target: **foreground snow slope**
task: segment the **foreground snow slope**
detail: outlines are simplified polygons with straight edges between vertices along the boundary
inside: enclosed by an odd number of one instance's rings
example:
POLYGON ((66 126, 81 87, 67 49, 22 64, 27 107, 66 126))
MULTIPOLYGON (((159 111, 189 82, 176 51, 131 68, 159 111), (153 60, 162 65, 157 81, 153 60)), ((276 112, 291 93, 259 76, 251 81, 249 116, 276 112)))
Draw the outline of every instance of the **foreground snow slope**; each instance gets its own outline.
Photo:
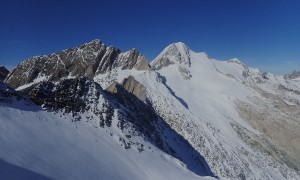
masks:
POLYGON ((71 122, 75 119, 71 114, 55 113, 48 112, 33 104, 27 100, 12 100, 2 97, 0 104, 0 142, 1 146, 0 157, 0 173, 5 175, 4 179, 37 179, 124 179, 203 179, 185 168, 180 161, 164 153, 148 142, 144 141, 145 147, 151 148, 140 153, 137 149, 126 150, 122 148, 116 135, 111 135, 107 132, 109 129, 94 128, 91 123, 87 123, 88 119, 83 119, 77 122, 71 122), (17 175, 24 175, 21 177, 17 175))

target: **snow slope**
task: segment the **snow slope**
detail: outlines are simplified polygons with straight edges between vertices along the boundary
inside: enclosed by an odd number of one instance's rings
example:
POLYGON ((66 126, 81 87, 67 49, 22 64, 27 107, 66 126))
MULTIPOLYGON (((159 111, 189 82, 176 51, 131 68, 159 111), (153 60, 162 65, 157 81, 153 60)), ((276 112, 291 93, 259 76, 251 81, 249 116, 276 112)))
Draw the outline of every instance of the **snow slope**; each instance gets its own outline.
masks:
POLYGON ((39 179, 142 179, 202 179, 206 177, 200 177, 190 171, 177 159, 164 153, 147 141, 143 141, 145 146, 151 148, 146 150, 141 153, 136 149, 132 149, 126 150, 121 147, 117 135, 108 133, 109 129, 103 129, 95 127, 85 119, 73 123, 74 117, 70 114, 60 112, 54 113, 48 112, 34 105, 26 100, 14 101, 12 102, 1 102, 0 107, 0 139, 1 149, 0 153, 1 165, 0 173, 5 175, 7 179, 14 179, 15 176, 19 179, 26 179, 30 178, 39 179), (25 175, 19 178, 18 173, 25 175), (6 172, 7 169, 12 172, 6 172), (11 166, 15 168, 8 168, 11 166))
MULTIPOLYGON (((105 88, 110 80, 120 82, 125 78, 131 75, 146 87, 147 91, 147 98, 150 102, 155 110, 173 129, 181 135, 205 158, 213 172, 219 177, 233 179, 253 178, 258 179, 300 179, 299 172, 295 166, 290 164, 291 159, 286 157, 284 146, 276 141, 273 141, 276 136, 267 132, 264 134, 263 130, 259 128, 244 116, 241 115, 239 109, 240 101, 255 109, 264 110, 270 100, 261 92, 277 93, 274 89, 280 84, 284 83, 281 77, 277 77, 271 74, 263 74, 259 70, 247 67, 237 59, 233 59, 228 61, 220 61, 209 58, 206 53, 196 53, 191 50, 183 43, 174 43, 164 49, 160 55, 151 63, 152 71, 124 71, 116 70, 109 73, 93 78, 105 88), (258 106, 256 98, 262 101, 262 107, 258 106), (269 76, 268 80, 263 77, 269 76)), ((299 128, 299 118, 287 118, 291 115, 288 114, 283 117, 277 115, 277 119, 285 119, 286 124, 293 124, 299 128), (297 123, 290 123, 295 120, 297 123)), ((269 131, 276 131, 279 127, 270 126, 269 131)), ((292 134, 299 135, 299 129, 295 129, 292 134)), ((265 119, 267 123, 278 123, 269 119, 265 119)), ((293 100, 297 100, 298 96, 294 96, 293 100)), ((275 114, 271 111, 267 113, 275 114)), ((284 96, 286 100, 288 96, 284 96)))

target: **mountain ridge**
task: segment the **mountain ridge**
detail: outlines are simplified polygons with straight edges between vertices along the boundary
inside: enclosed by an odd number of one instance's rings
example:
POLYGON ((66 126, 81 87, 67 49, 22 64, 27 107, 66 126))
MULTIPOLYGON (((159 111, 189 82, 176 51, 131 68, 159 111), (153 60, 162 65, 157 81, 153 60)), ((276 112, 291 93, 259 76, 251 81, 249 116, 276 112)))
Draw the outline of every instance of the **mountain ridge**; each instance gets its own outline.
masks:
POLYGON ((92 78, 98 74, 102 74, 114 68, 119 67, 123 69, 130 69, 134 68, 140 70, 149 69, 146 58, 135 49, 122 53, 119 49, 112 46, 107 46, 99 40, 94 40, 75 48, 66 49, 62 51, 48 55, 40 56, 35 56, 22 62, 9 74, 5 81, 15 88, 31 83, 36 83, 45 80, 55 81, 61 78, 76 76, 87 76, 92 78))
MULTIPOLYGON (((186 71, 186 67, 191 67, 190 57, 189 52, 194 53, 184 42, 178 42, 168 45, 157 57, 150 61, 143 55, 134 48, 124 52, 113 46, 107 46, 99 39, 95 39, 76 47, 67 49, 47 55, 35 56, 23 61, 7 75, 5 81, 15 88, 22 86, 29 83, 35 83, 34 80, 38 82, 43 81, 46 77, 50 80, 57 80, 63 77, 70 77, 80 75, 84 75, 92 78, 98 74, 102 74, 113 69, 113 68, 120 67, 123 69, 130 69, 134 68, 138 70, 147 70, 152 69, 157 70, 176 62, 185 68, 179 67, 179 71, 186 71), (56 66, 53 62, 48 66, 54 67, 58 69, 56 71, 57 77, 47 77, 51 74, 55 74, 48 68, 43 72, 37 72, 32 64, 36 64, 36 66, 42 66, 39 64, 49 61, 56 61, 56 66), (78 67, 70 65, 66 65, 65 60, 61 60, 60 55, 62 58, 73 59, 69 64, 73 64, 74 58, 80 58, 85 61, 77 60, 77 64, 81 64, 82 67, 78 67), (11 76, 20 76, 20 74, 29 74, 23 69, 34 69, 29 73, 31 77, 25 77, 17 79, 11 76), (66 57, 69 51, 78 51, 79 55, 75 55, 74 57, 66 57), (90 52, 87 50, 86 54, 80 54, 86 47, 93 48, 95 52, 90 52), (175 59, 171 60, 166 57, 169 55, 175 57, 175 59), (104 56, 100 61, 98 56, 104 56), (64 66, 64 68, 57 68, 60 65, 64 66), (86 63, 85 59, 91 62, 86 63), (104 51, 102 52, 97 52, 98 51, 104 51), (29 63, 29 67, 27 67, 29 63)), ((246 65, 236 58, 234 58, 226 61, 239 64, 246 68, 246 65)), ((204 52, 199 52, 195 54, 201 54, 203 58, 212 59, 204 52)), ((46 68, 44 67, 38 67, 37 69, 46 68)), ((287 73, 284 77, 289 77, 287 73)))
MULTIPOLYGON (((297 135, 300 134, 299 118, 300 110, 300 95, 299 91, 300 83, 296 72, 289 77, 277 76, 270 73, 262 73, 257 69, 248 67, 239 60, 235 58, 225 61, 219 61, 211 58, 205 53, 195 53, 182 42, 174 43, 168 46, 149 64, 147 59, 136 50, 132 49, 122 53, 117 48, 101 45, 100 39, 73 49, 65 50, 66 60, 73 64, 77 62, 83 65, 65 68, 71 72, 52 71, 47 74, 41 70, 42 59, 33 58, 32 64, 21 63, 17 70, 11 73, 6 82, 28 95, 37 103, 49 110, 53 107, 71 112, 76 111, 73 117, 79 121, 95 122, 94 126, 99 126, 112 133, 110 125, 120 128, 124 126, 123 115, 127 114, 126 122, 134 122, 143 134, 147 134, 148 139, 161 139, 166 148, 159 148, 172 155, 167 143, 181 156, 173 155, 184 163, 189 170, 199 175, 203 173, 189 155, 200 157, 199 162, 206 162, 211 172, 205 175, 216 176, 222 179, 243 179, 247 178, 268 179, 299 179, 300 160, 297 156, 299 149, 297 135), (94 83, 99 85, 98 90, 92 90, 93 94, 102 93, 104 104, 117 104, 112 106, 103 105, 89 98, 90 91, 85 91, 82 95, 81 89, 94 83), (159 133, 165 128, 173 136, 180 137, 188 145, 190 154, 180 150, 170 139, 167 133, 159 133), (158 121, 148 121, 145 116, 148 112, 156 117, 160 117, 158 121), (97 109, 101 114, 84 115, 91 109, 97 109), (145 127, 138 123, 149 122, 154 124, 145 127), (39 79, 41 72, 49 76, 45 78, 39 79), (28 73, 24 81, 21 76, 23 72, 28 73), (117 118, 107 120, 104 118, 113 116, 117 118), (157 128, 158 133, 150 134, 157 128), (33 67, 34 71, 27 71, 33 67)), ((119 131, 123 147, 128 147, 128 142, 119 131)), ((58 60, 49 59, 56 62, 47 68, 56 67, 58 60)), ((48 57, 64 56, 54 53, 48 57)), ((60 115, 65 118, 65 113, 60 115)))

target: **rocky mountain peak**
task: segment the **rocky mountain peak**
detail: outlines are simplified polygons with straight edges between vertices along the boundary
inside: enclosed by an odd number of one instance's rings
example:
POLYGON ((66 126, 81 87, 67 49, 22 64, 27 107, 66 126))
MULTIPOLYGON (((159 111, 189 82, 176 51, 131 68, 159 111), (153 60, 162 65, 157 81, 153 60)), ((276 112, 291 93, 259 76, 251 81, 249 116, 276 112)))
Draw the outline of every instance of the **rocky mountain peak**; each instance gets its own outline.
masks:
POLYGON ((190 48, 183 43, 181 42, 176 42, 178 43, 174 43, 168 46, 152 61, 151 66, 152 68, 157 70, 175 63, 178 64, 190 66, 191 64, 190 52, 191 52, 190 48))
POLYGON ((78 77, 85 76, 91 79, 97 75, 109 72, 115 68, 130 69, 134 68, 137 70, 147 70, 151 69, 145 56, 141 54, 135 49, 122 53, 120 49, 112 46, 107 46, 98 39, 94 40, 74 48, 66 49, 62 51, 48 55, 40 56, 35 56, 24 61, 16 67, 6 80, 12 87, 21 89, 31 85, 44 81, 57 81, 63 78, 78 77))
POLYGON ((10 71, 3 66, 0 66, 0 81, 4 81, 4 80, 7 76, 9 72, 10 71))
POLYGON ((101 46, 106 45, 99 39, 96 39, 92 40, 83 44, 78 47, 78 49, 80 49, 84 48, 88 46, 92 46, 90 47, 95 46, 103 45, 101 46))

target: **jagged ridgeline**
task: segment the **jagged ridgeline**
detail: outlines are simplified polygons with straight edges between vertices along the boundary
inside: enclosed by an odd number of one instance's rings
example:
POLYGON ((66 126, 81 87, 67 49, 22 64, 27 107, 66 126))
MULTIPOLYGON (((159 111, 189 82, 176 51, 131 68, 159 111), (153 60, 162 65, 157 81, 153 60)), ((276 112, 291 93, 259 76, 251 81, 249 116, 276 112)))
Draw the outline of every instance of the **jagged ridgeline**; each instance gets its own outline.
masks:
POLYGON ((117 48, 105 45, 99 40, 95 40, 78 47, 64 50, 60 52, 51 54, 46 56, 36 56, 24 61, 20 64, 11 72, 6 81, 8 83, 14 88, 17 88, 28 83, 37 82, 45 80, 52 81, 56 81, 62 78, 71 77, 78 77, 85 76, 92 78, 98 74, 103 74, 115 68, 119 67, 122 69, 148 70, 150 68, 147 59, 135 49, 133 49, 123 53, 117 48))
MULTIPOLYGON (((86 123, 100 134, 107 139, 106 145, 112 145, 116 140, 119 152, 125 153, 127 157, 135 156, 129 162, 137 162, 139 166, 143 160, 142 156, 152 157, 158 153, 160 158, 155 161, 170 163, 166 167, 173 167, 193 175, 187 179, 202 176, 217 176, 222 179, 299 179, 300 159, 298 155, 300 151, 299 141, 300 125, 300 74, 296 71, 283 77, 248 67, 236 58, 225 61, 221 61, 210 58, 205 52, 195 52, 182 42, 174 43, 166 47, 149 65, 146 57, 134 49, 122 53, 118 48, 107 46, 99 40, 95 40, 78 47, 64 50, 60 52, 45 56, 35 56, 21 63, 5 77, 4 81, 17 90, 9 89, 7 84, 3 84, 2 101, 8 103, 14 102, 10 97, 21 100, 33 102, 43 109, 38 110, 55 116, 62 120, 66 120, 80 130, 85 126, 81 123, 86 123)), ((173 179, 172 173, 156 173, 164 179, 173 179)), ((22 112, 21 117, 28 112, 22 112)))

